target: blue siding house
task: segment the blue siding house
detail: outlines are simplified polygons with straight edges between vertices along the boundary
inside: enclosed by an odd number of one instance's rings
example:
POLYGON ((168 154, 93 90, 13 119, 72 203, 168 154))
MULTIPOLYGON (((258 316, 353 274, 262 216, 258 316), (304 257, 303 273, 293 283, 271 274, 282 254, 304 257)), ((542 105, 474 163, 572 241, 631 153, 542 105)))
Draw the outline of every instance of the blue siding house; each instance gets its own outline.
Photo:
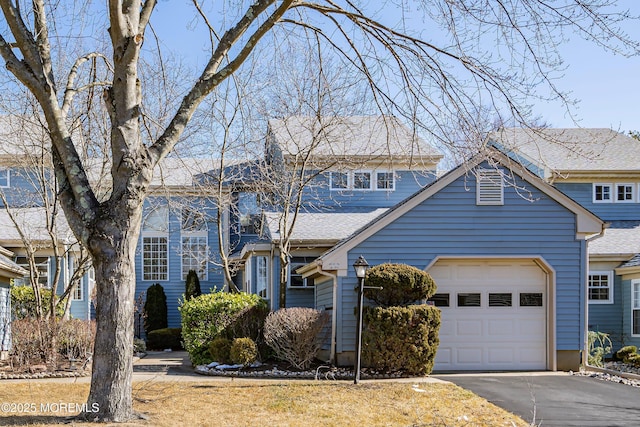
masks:
POLYGON ((315 278, 318 305, 331 308, 335 326, 331 350, 338 363, 349 363, 353 356, 355 332, 356 278, 351 266, 361 254, 372 265, 388 262, 406 263, 425 270, 433 276, 439 288, 432 302, 442 310, 441 340, 434 369, 438 371, 456 370, 577 369, 585 338, 585 299, 584 288, 587 259, 586 237, 601 232, 603 224, 598 218, 562 193, 498 153, 493 153, 490 164, 481 157, 455 169, 380 216, 302 269, 304 277, 315 278), (521 196, 524 188, 530 198, 521 196))
POLYGON ((595 214, 606 221, 606 230, 589 243, 589 267, 586 293, 588 301, 588 329, 608 333, 614 344, 614 351, 625 345, 640 345, 640 141, 609 129, 545 129, 539 130, 503 129, 491 136, 493 144, 510 153, 511 157, 529 165, 531 170, 595 214))

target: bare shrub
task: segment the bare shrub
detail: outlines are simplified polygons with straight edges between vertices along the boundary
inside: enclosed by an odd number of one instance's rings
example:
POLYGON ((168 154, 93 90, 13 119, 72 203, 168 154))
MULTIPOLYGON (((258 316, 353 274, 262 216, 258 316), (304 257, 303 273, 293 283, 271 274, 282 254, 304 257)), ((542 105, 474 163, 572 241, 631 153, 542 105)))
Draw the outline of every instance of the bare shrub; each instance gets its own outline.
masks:
POLYGON ((288 362, 298 369, 307 369, 315 358, 322 345, 326 333, 324 329, 329 319, 328 313, 309 308, 294 307, 281 309, 268 315, 265 321, 264 330, 264 337, 266 342, 273 350, 277 358, 288 362))
POLYGON ((24 369, 34 365, 46 364, 49 370, 56 370, 59 361, 88 359, 92 351, 95 333, 95 323, 78 319, 66 320, 54 319, 38 320, 34 318, 25 318, 12 321, 12 340, 11 359, 15 368, 24 369))

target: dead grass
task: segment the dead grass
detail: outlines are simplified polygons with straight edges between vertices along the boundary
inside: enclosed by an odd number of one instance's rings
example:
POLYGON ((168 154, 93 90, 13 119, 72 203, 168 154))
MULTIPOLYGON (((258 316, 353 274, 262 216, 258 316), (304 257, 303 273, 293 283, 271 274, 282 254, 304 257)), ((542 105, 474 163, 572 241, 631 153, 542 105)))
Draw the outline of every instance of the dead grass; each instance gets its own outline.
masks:
MULTIPOLYGON (((199 382, 134 382, 135 410, 148 416, 150 420, 118 425, 128 426, 364 426, 529 426, 526 422, 468 391, 451 384, 366 383, 355 386, 348 382, 257 381, 245 382, 228 380, 199 382)), ((67 422, 73 413, 58 405, 64 402, 82 404, 88 393, 88 384, 76 384, 32 381, 23 383, 2 383, 0 387, 0 425, 47 426, 67 422), (7 404, 15 410, 23 409, 16 413, 7 413, 7 404), (34 413, 25 410, 35 408, 34 413)), ((71 422, 78 426, 87 424, 71 422)))

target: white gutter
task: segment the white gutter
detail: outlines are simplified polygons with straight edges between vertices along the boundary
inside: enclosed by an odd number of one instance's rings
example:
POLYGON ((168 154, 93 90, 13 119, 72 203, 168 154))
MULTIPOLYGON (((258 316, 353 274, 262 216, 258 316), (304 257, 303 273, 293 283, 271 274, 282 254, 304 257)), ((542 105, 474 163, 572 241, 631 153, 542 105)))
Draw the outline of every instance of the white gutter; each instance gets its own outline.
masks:
POLYGON ((588 355, 589 351, 588 340, 589 306, 588 284, 589 270, 589 265, 588 246, 591 241, 601 237, 604 235, 605 231, 609 226, 609 223, 604 223, 601 232, 590 237, 584 240, 586 241, 585 249, 587 252, 587 261, 585 279, 585 298, 584 307, 585 319, 583 339, 582 364, 584 366, 588 366, 588 355))

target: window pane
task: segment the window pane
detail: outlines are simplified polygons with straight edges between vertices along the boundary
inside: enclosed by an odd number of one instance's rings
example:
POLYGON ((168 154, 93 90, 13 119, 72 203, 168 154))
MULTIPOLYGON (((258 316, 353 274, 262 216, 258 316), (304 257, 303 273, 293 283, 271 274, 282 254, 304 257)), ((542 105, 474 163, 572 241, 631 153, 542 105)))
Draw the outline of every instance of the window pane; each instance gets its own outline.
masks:
POLYGON ((393 172, 377 172, 376 177, 376 189, 394 189, 394 176, 393 172))
POLYGON ((432 301, 436 307, 449 307, 450 305, 450 295, 447 293, 437 293, 430 297, 428 301, 432 301))
POLYGON ((620 201, 632 201, 633 199, 633 186, 631 185, 618 185, 617 188, 617 200, 620 201))
POLYGON ((331 180, 331 188, 334 189, 347 189, 348 187, 348 174, 343 172, 331 172, 330 178, 331 180))
POLYGON ((589 274, 588 287, 588 296, 589 300, 598 301, 608 301, 610 296, 610 278, 608 274, 589 274))
POLYGON ((512 293, 489 293, 489 307, 512 307, 512 293))
POLYGON ((256 260, 257 269, 256 276, 256 294, 266 299, 267 295, 268 274, 267 265, 267 257, 263 256, 259 256, 256 260))
POLYGON ((197 274, 199 279, 203 280, 207 280, 207 260, 208 256, 207 239, 206 237, 199 236, 197 237, 182 237, 182 276, 185 281, 187 275, 190 270, 194 270, 197 274))
POLYGON ((520 293, 520 307, 543 307, 543 297, 542 293, 520 293))
POLYGON ((369 172, 355 172, 354 175, 354 189, 370 189, 371 187, 371 173, 369 172))
POLYGON ((597 201, 607 201, 611 200, 611 186, 609 185, 595 185, 595 189, 594 193, 596 202, 597 201))
POLYGON ((633 320, 632 318, 633 324, 633 332, 632 330, 633 335, 640 335, 640 310, 633 310, 633 320))
POLYGON ((457 296, 458 303, 458 307, 481 307, 481 293, 458 293, 457 296))
POLYGON ((164 232, 168 231, 168 206, 157 206, 148 212, 143 219, 142 230, 145 231, 155 231, 164 232))
POLYGON ((143 280, 168 280, 167 245, 167 237, 143 237, 143 280))
POLYGON ((206 225, 206 221, 205 214, 202 212, 192 208, 183 208, 181 214, 181 229, 184 231, 194 232, 195 231, 203 231, 207 229, 206 225))

